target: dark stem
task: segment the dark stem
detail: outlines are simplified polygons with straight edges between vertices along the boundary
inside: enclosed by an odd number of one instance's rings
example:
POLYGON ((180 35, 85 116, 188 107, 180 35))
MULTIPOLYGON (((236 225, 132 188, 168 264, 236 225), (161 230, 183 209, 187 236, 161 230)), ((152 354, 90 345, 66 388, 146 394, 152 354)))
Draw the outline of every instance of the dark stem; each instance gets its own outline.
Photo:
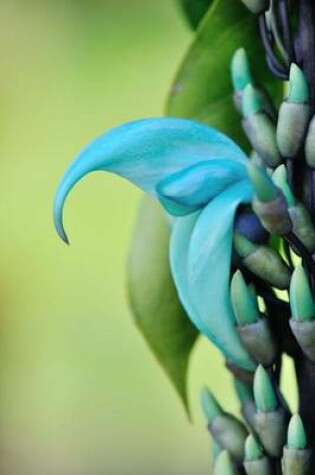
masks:
POLYGON ((266 52, 267 60, 268 65, 272 73, 276 76, 281 79, 288 79, 288 72, 278 58, 273 48, 272 41, 272 37, 267 27, 266 18, 265 14, 261 14, 259 17, 259 26, 262 43, 266 52))
POLYGON ((278 4, 278 8, 279 18, 283 35, 284 44, 289 58, 290 64, 294 59, 294 51, 292 39, 291 29, 290 22, 290 18, 287 0, 279 0, 278 4))
POLYGON ((298 0, 297 4, 298 6, 298 27, 295 48, 297 61, 306 76, 307 77, 310 91, 310 103, 313 113, 315 109, 315 8, 313 0, 298 0))
POLYGON ((314 401, 315 387, 315 365, 302 354, 295 360, 296 377, 297 377, 299 396, 299 410, 307 433, 309 446, 312 450, 312 466, 311 473, 315 473, 315 405, 314 401))
MULTIPOLYGON (((300 0, 297 2, 298 16, 298 27, 296 36, 295 47, 297 62, 301 67, 308 80, 310 95, 310 103, 312 115, 315 111, 315 6, 313 0, 300 0)), ((309 210, 314 222, 315 220, 315 196, 314 187, 315 181, 314 170, 306 167, 305 158, 303 155, 297 159, 300 161, 299 168, 303 167, 304 171, 304 178, 306 185, 306 196, 305 203, 309 210)))

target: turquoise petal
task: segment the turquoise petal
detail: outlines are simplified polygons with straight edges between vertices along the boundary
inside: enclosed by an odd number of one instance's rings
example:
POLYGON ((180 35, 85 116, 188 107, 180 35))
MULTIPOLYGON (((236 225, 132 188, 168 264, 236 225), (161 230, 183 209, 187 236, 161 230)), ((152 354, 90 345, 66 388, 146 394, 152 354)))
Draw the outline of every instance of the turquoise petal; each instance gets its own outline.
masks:
POLYGON ((173 230, 171 242, 171 264, 174 280, 179 293, 179 296, 191 319, 198 329, 223 351, 226 357, 247 370, 253 370, 256 366, 238 339, 229 293, 229 282, 233 227, 236 210, 240 204, 250 202, 252 197, 252 187, 248 181, 242 180, 220 194, 210 202, 202 212, 191 217, 178 218, 173 230), (183 221, 195 219, 195 224, 185 227, 183 221), (185 239, 180 235, 185 232, 185 239))
POLYGON ((233 141, 217 131, 207 126, 191 120, 166 118, 154 118, 131 122, 108 131, 89 145, 78 157, 69 168, 62 179, 56 194, 54 205, 54 219, 56 229, 61 238, 67 242, 67 238, 63 225, 63 209, 66 198, 75 184, 88 173, 95 171, 108 171, 122 176, 152 195, 156 195, 155 187, 164 178, 194 164, 215 158, 224 160, 228 159, 245 163, 246 157, 233 141))
POLYGON ((160 201, 171 214, 182 216, 203 207, 214 197, 236 182, 247 178, 245 165, 238 161, 217 159, 214 158, 205 162, 201 162, 186 168, 161 180, 157 186, 157 191, 160 201))

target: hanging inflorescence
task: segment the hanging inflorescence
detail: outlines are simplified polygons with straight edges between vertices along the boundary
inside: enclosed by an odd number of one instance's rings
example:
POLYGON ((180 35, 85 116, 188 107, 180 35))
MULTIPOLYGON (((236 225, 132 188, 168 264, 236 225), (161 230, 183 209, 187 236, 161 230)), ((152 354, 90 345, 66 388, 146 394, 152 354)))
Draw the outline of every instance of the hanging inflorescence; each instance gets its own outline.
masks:
POLYGON ((259 32, 271 73, 284 82, 285 98, 277 111, 265 89, 254 80, 244 47, 235 52, 231 66, 235 106, 242 116, 243 129, 252 149, 248 173, 254 189, 254 196, 251 207, 238 211, 233 241, 234 252, 233 263, 234 272, 231 278, 231 298, 240 340, 248 352, 259 365, 253 379, 231 364, 245 425, 222 409, 211 392, 204 388, 202 395, 202 406, 214 441, 215 475, 239 474, 256 475, 305 475, 315 473, 314 457, 315 443, 315 314, 314 300, 315 266, 314 260, 315 244, 315 182, 314 178, 315 156, 315 71, 314 67, 315 43, 315 8, 312 1, 262 0, 242 0, 252 13, 258 16, 259 32), (299 389, 299 414, 292 415, 280 390, 281 358, 286 353, 294 359, 299 389), (280 293, 275 289, 288 291, 288 300, 285 292, 280 293))

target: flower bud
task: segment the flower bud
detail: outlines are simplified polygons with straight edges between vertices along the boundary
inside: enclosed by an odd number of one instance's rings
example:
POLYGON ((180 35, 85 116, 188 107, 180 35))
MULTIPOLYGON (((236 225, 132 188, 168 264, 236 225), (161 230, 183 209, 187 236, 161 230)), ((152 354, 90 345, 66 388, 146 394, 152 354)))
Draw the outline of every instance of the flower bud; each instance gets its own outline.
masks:
POLYGON ((233 85, 234 93, 233 97, 236 109, 241 112, 242 97, 242 93, 246 86, 253 82, 247 55, 244 48, 238 48, 235 52, 232 58, 231 65, 231 73, 233 85))
POLYGON ((276 395, 273 386, 267 373, 263 366, 259 365, 255 373, 254 382, 254 396, 256 407, 259 412, 271 412, 276 410, 278 403, 276 395))
POLYGON ((242 103, 243 114, 244 118, 242 124, 245 132, 252 146, 258 154, 265 162, 269 167, 274 168, 280 164, 282 160, 277 147, 276 138, 276 127, 269 115, 263 110, 263 105, 258 93, 252 85, 248 84, 243 92, 242 103))
POLYGON ((315 361, 315 311, 313 298, 309 283, 303 267, 298 265, 292 275, 290 286, 290 302, 291 312, 290 327, 300 347, 304 353, 311 361, 315 361))
POLYGON ((274 457, 278 457, 282 454, 282 450, 286 439, 287 415, 283 407, 279 406, 273 386, 268 375, 263 367, 259 366, 255 373, 254 382, 254 397, 257 410, 255 417, 255 427, 261 441, 268 455, 274 457))
POLYGON ((259 312, 257 303, 254 299, 253 296, 247 287, 241 271, 237 270, 234 274, 231 283, 231 296, 232 304, 237 323, 240 326, 244 326, 252 324, 257 322, 259 317, 259 312))
POLYGON ((310 112, 308 88, 306 79, 302 71, 297 65, 293 63, 290 69, 290 87, 288 99, 280 105, 277 127, 277 142, 279 150, 282 156, 287 158, 291 158, 295 157, 303 144, 308 127, 310 116, 310 112))
POLYGON ((214 467, 213 475, 239 475, 238 471, 234 466, 232 462, 231 458, 227 450, 225 450, 220 453, 216 459, 214 467))
POLYGON ((292 231, 312 254, 315 250, 315 228, 308 212, 303 204, 297 201, 290 188, 287 177, 287 173, 284 165, 280 165, 274 172, 272 176, 273 181, 281 190, 284 195, 288 205, 288 213, 290 217, 292 225, 292 231))
POLYGON ((291 419, 288 427, 287 444, 288 448, 299 449, 305 449, 307 446, 307 440, 303 422, 299 414, 294 414, 291 419))
POLYGON ((229 452, 235 459, 242 460, 244 455, 244 444, 248 433, 244 425, 232 415, 224 412, 209 390, 205 388, 202 392, 201 399, 201 403, 205 414, 209 422, 208 427, 215 441, 224 449, 228 450, 229 452))
POLYGON ((283 458, 283 467, 284 475, 310 475, 311 457, 311 451, 307 447, 307 441, 305 431, 302 420, 298 414, 295 414, 291 419, 288 430, 287 446, 284 447, 283 458))
POLYGON ((290 301, 291 313, 293 320, 298 321, 309 321, 314 319, 315 315, 315 310, 313 297, 307 277, 304 269, 302 265, 298 265, 293 272, 290 284, 290 301))
POLYGON ((307 164, 312 168, 315 168, 315 115, 314 115, 309 125, 308 131, 306 136, 305 145, 305 156, 307 164))
POLYGON ((256 14, 260 14, 266 11, 269 7, 269 1, 267 0, 242 0, 242 1, 247 8, 253 13, 256 14))
POLYGON ((246 440, 245 447, 245 456, 244 467, 247 475, 272 475, 273 472, 271 464, 269 460, 265 455, 263 450, 253 435, 249 435, 246 440))
POLYGON ((245 237, 238 233, 234 233, 233 240, 234 248, 237 253, 242 259, 242 264, 250 271, 254 274, 267 282, 271 285, 280 289, 287 289, 289 286, 291 274, 289 268, 277 252, 272 248, 266 245, 257 245, 246 239, 245 237))
MULTIPOLYGON (((251 74, 250 67, 245 48, 238 48, 235 52, 232 58, 231 65, 231 73, 234 92, 233 97, 234 103, 237 110, 242 114, 242 104, 243 92, 248 84, 253 84, 253 79, 251 74)), ((260 87, 254 86, 254 88, 261 102, 263 110, 275 121, 277 115, 271 99, 267 92, 260 87)))
POLYGON ((271 332, 268 321, 260 316, 257 301, 251 292, 247 287, 241 272, 237 271, 233 276, 231 284, 231 296, 232 304, 237 323, 237 330, 241 341, 243 345, 255 361, 266 366, 273 364, 277 355, 277 350, 274 338, 271 332))
POLYGON ((252 204, 254 212, 256 213, 265 229, 273 235, 283 235, 288 233, 291 231, 292 225, 288 211, 288 206, 284 196, 265 171, 249 164, 247 168, 250 179, 254 188, 255 195, 252 204))

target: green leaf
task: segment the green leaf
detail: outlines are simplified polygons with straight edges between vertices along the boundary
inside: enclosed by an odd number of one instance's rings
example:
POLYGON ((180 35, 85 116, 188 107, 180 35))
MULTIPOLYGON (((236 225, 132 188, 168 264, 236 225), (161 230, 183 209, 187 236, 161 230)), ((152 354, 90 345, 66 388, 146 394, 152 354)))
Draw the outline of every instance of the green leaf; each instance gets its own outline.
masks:
POLYGON ((186 380, 190 354, 198 335, 197 331, 188 318, 178 299, 176 290, 171 275, 169 263, 169 250, 170 228, 165 215, 161 207, 153 198, 145 197, 141 203, 132 246, 129 265, 129 292, 131 304, 134 313, 135 321, 142 334, 171 380, 183 402, 189 415, 186 380))
POLYGON ((192 28, 195 29, 197 28, 201 20, 206 13, 211 4, 214 0, 177 0, 184 12, 192 28))
POLYGON ((265 64, 265 55, 260 43, 257 18, 248 12, 240 0, 215 0, 200 25, 190 48, 179 70, 171 90, 166 112, 170 116, 194 118, 221 130, 241 145, 247 144, 241 128, 241 119, 232 102, 232 84, 230 76, 230 62, 235 50, 241 47, 245 48, 249 58, 250 65, 255 77, 266 87, 274 98, 281 98, 283 87, 281 81, 277 80, 269 73, 265 64))

